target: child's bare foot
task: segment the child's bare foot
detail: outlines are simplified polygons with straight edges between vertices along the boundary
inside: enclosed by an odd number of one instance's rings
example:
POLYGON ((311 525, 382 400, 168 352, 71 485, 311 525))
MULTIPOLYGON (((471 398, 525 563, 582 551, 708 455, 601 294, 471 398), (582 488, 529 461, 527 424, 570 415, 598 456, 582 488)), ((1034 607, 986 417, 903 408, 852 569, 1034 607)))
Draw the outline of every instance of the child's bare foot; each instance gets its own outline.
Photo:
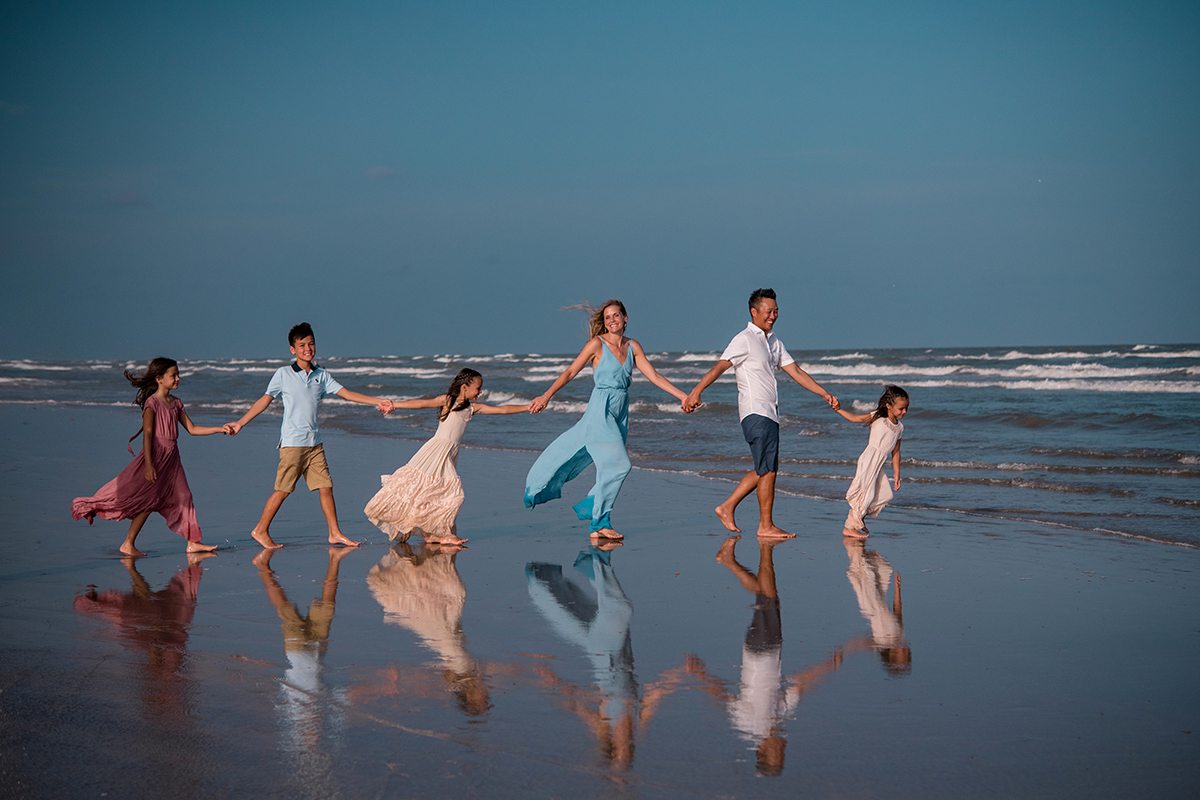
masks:
POLYGON ((741 529, 736 526, 732 509, 729 509, 722 505, 715 508, 714 511, 726 529, 734 533, 741 533, 741 529))
POLYGON ((210 545, 199 542, 189 542, 185 552, 190 553, 196 553, 211 552, 217 549, 217 545, 210 545))
POLYGON ((765 527, 760 526, 757 533, 758 538, 763 539, 788 539, 795 538, 795 534, 787 532, 773 525, 765 527))
POLYGON ((599 529, 590 533, 590 536, 598 538, 616 540, 623 540, 623 535, 610 528, 605 528, 603 529, 599 529))
POLYGON ((843 529, 843 536, 847 538, 860 539, 860 540, 868 538, 868 534, 851 528, 847 527, 843 529))
POLYGON ((717 562, 727 566, 735 562, 734 553, 736 542, 740 540, 741 536, 731 536, 724 541, 720 547, 716 557, 717 562))
POLYGON ((120 546, 119 551, 124 555, 137 557, 146 555, 146 553, 138 549, 130 543, 126 542, 120 546))
POLYGON ((356 547, 360 546, 361 542, 351 540, 339 531, 329 533, 328 542, 331 544, 340 544, 349 547, 356 547))
POLYGON ((252 531, 251 535, 253 539, 266 549, 276 549, 282 547, 282 545, 275 542, 273 540, 268 533, 260 533, 256 531, 252 531))
POLYGON ((461 538, 454 534, 448 534, 448 535, 436 537, 428 536, 424 540, 429 543, 452 546, 460 546, 465 545, 469 540, 465 538, 461 538))

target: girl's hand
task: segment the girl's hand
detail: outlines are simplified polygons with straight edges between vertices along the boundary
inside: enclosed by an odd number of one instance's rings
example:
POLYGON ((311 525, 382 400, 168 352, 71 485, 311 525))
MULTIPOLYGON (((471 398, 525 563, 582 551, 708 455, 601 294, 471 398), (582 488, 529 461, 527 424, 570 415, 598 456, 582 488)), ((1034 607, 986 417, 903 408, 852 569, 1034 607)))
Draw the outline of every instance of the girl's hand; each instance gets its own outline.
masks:
POLYGON ((897 491, 900 489, 901 483, 901 479, 897 476, 894 480, 894 490, 897 491))
POLYGON ((536 414, 545 409, 548 405, 548 401, 544 395, 536 398, 529 404, 529 414, 536 414))
POLYGON ((156 473, 152 464, 147 460, 144 470, 144 476, 146 481, 152 483, 156 480, 156 473))
POLYGON ((384 416, 394 411, 396 407, 393 401, 389 399, 385 399, 385 401, 379 404, 377 408, 384 416))

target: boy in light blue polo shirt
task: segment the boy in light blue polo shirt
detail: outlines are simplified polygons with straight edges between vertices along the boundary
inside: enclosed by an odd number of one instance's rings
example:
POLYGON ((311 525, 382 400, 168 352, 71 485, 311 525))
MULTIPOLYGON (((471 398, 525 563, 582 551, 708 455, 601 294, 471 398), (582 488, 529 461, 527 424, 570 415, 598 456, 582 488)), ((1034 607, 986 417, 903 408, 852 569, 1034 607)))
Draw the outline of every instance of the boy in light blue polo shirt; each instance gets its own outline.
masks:
POLYGON ((386 414, 395 408, 390 400, 363 395, 346 389, 325 370, 315 363, 315 337, 309 323, 303 322, 289 330, 289 349, 297 360, 274 373, 265 393, 240 420, 225 425, 226 432, 234 436, 250 421, 264 411, 276 397, 283 397, 284 409, 279 447, 280 459, 274 490, 268 499, 259 522, 252 531, 252 537, 265 548, 272 549, 280 547, 269 535, 269 525, 284 501, 294 489, 298 478, 303 477, 309 490, 318 490, 322 510, 328 523, 330 544, 359 546, 340 531, 329 472, 318 427, 318 414, 321 397, 335 395, 349 401, 376 406, 386 414))

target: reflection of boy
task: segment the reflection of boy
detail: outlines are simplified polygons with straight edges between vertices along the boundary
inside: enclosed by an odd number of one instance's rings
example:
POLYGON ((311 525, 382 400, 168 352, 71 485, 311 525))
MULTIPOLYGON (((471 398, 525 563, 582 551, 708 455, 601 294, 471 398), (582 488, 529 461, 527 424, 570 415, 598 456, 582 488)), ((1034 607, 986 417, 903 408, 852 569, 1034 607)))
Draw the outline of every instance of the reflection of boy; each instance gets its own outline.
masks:
POLYGON ((325 370, 314 362, 316 350, 315 337, 307 322, 294 326, 289 332, 289 349, 296 359, 292 364, 278 369, 273 375, 265 393, 240 420, 224 425, 227 433, 235 436, 244 425, 263 412, 276 397, 283 397, 284 408, 279 449, 279 465, 273 493, 268 499, 259 522, 252 531, 252 537, 266 548, 280 547, 270 537, 269 526, 282 504, 294 489, 299 478, 303 477, 310 491, 318 489, 322 509, 329 528, 329 544, 359 545, 340 532, 329 472, 318 427, 319 402, 324 396, 333 395, 352 402, 376 406, 386 413, 395 408, 390 400, 363 395, 346 389, 325 370))
POLYGON ((773 521, 773 505, 778 464, 779 431, 778 390, 775 371, 783 371, 804 388, 819 395, 835 409, 838 401, 799 367, 772 331, 779 314, 774 290, 758 288, 749 298, 751 321, 743 331, 735 335, 717 362, 697 384, 684 402, 684 411, 691 412, 700 405, 702 392, 730 367, 734 368, 738 389, 739 416, 744 437, 750 447, 755 468, 745 474, 726 501, 714 510, 728 531, 740 533, 733 516, 739 503, 752 492, 756 492, 761 512, 757 535, 764 538, 793 538, 795 535, 778 528, 773 521))

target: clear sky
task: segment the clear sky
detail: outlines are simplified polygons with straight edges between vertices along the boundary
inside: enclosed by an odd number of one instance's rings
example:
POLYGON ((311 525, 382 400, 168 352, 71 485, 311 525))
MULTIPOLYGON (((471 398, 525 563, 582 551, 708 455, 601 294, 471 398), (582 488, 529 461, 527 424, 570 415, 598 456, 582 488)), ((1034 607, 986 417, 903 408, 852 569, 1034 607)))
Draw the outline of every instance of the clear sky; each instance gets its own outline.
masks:
POLYGON ((1200 4, 1193 2, 1023 2, 451 2, 68 2, 8 0, 0 16, 0 357, 95 358, 287 356, 285 332, 297 320, 311 321, 324 355, 577 351, 582 344, 581 321, 561 306, 620 297, 630 309, 630 332, 650 350, 719 349, 748 318, 744 299, 759 285, 780 293, 780 336, 792 349, 1200 342, 1200 4))

